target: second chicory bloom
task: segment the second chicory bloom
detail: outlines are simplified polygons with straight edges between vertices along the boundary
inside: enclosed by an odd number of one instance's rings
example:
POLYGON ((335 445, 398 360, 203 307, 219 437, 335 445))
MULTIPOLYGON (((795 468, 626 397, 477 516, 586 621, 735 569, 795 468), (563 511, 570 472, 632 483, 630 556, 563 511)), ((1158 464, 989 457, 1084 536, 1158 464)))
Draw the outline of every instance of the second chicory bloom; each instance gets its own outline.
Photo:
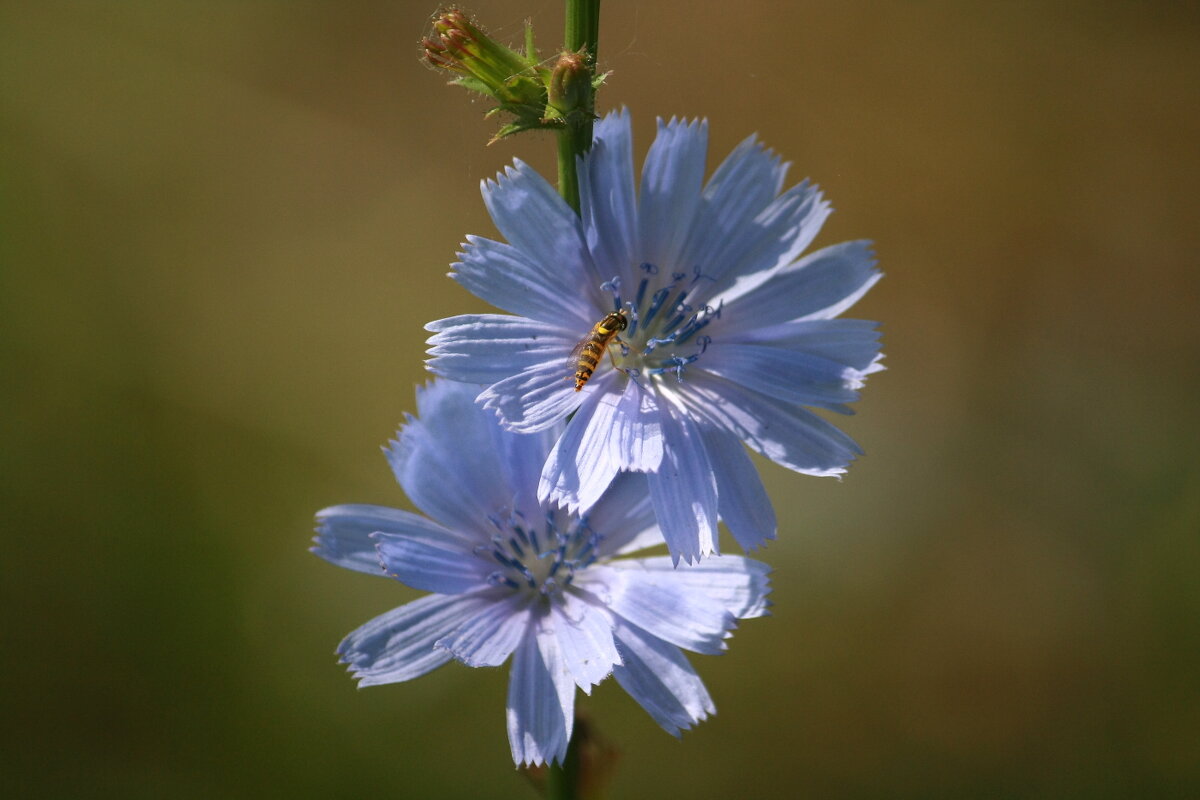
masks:
POLYGON ((662 542, 641 475, 621 475, 582 518, 537 500, 536 490, 543 463, 561 429, 525 435, 502 430, 494 415, 473 403, 479 388, 439 380, 418 393, 419 418, 409 420, 386 454, 410 500, 429 517, 381 506, 343 505, 321 510, 314 553, 341 567, 391 578, 430 594, 377 617, 348 635, 337 650, 363 686, 409 681, 455 658, 468 666, 498 666, 512 657, 507 708, 508 734, 514 761, 519 765, 561 761, 571 738, 576 686, 586 692, 610 674, 666 730, 676 735, 716 711, 706 690, 682 651, 720 653, 738 620, 767 613, 768 567, 747 558, 729 556, 675 569, 669 557, 622 557, 662 542))
POLYGON ((431 323, 430 370, 456 380, 488 385, 478 399, 514 431, 542 431, 573 416, 542 470, 539 496, 586 513, 620 472, 645 472, 654 509, 673 557, 690 561, 717 550, 718 515, 744 549, 752 549, 775 535, 775 515, 743 443, 778 464, 811 475, 839 475, 860 450, 851 439, 805 406, 847 414, 866 376, 882 368, 875 323, 836 317, 855 303, 880 277, 866 241, 845 242, 802 256, 831 210, 817 189, 806 181, 782 193, 787 164, 749 137, 705 181, 706 123, 661 122, 635 191, 630 121, 626 113, 613 113, 597 125, 594 147, 579 163, 580 215, 576 215, 545 180, 520 161, 482 189, 491 216, 508 244, 470 236, 452 276, 478 296, 518 316, 486 314, 454 317, 431 323), (610 344, 589 382, 577 393, 572 348, 611 312, 620 312, 627 325, 610 344))

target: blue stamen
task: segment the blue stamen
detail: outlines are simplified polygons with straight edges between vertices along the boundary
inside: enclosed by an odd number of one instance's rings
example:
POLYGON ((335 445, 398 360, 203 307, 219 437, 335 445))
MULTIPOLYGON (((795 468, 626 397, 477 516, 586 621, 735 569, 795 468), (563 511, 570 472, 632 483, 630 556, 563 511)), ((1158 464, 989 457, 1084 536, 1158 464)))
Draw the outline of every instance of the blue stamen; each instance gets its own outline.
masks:
POLYGON ((683 358, 675 357, 675 370, 678 383, 683 383, 683 370, 686 365, 694 362, 699 358, 698 354, 693 354, 683 358))
POLYGON ((638 307, 630 303, 628 309, 629 321, 625 336, 632 337, 635 335, 639 325, 640 318, 638 310, 638 307))
POLYGON ((687 323, 678 333, 676 340, 676 344, 683 344, 690 338, 708 324, 709 318, 700 318, 693 316, 687 323))
POLYGON ((524 565, 519 561, 505 555, 497 550, 493 549, 491 553, 494 559, 502 566, 517 570, 519 572, 524 571, 524 565))
POLYGON ((680 344, 686 342, 689 338, 709 324, 712 320, 721 318, 721 306, 714 310, 711 306, 706 305, 702 311, 693 317, 679 334, 676 342, 680 344))
POLYGON ((586 559, 594 550, 595 542, 590 536, 576 554, 576 561, 586 559))
POLYGON ((643 321, 644 326, 648 326, 661 308, 665 302, 670 292, 669 288, 664 287, 656 291, 652 297, 651 304, 643 321))
POLYGON ((715 277, 703 274, 700 264, 696 264, 693 268, 693 276, 692 283, 693 285, 701 279, 706 279, 712 281, 716 281, 715 277))
POLYGON ((602 290, 611 292, 613 300, 613 311, 620 311, 622 307, 621 290, 621 281, 619 276, 615 276, 609 280, 604 282, 599 286, 602 290))
POLYGON ((675 340, 675 335, 673 334, 664 338, 654 337, 648 340, 643 350, 643 355, 648 355, 661 344, 672 344, 675 340))
POLYGON ((699 315, 692 315, 682 327, 675 331, 676 341, 682 341, 695 332, 699 323, 699 315))
POLYGON ((690 306, 681 306, 685 309, 685 313, 678 313, 668 322, 662 327, 666 330, 672 330, 678 327, 684 320, 686 318, 686 311, 691 311, 690 306))
POLYGON ((688 295, 688 289, 682 289, 671 306, 676 315, 662 327, 665 330, 672 330, 687 316, 685 315, 693 309, 684 302, 688 295))
POLYGON ((678 382, 683 383, 683 370, 686 365, 694 362, 699 358, 699 354, 693 354, 686 357, 672 356, 663 362, 664 366, 650 370, 651 374, 665 374, 672 371, 675 372, 678 382))
POLYGON ((649 282, 648 278, 642 278, 639 283, 635 298, 634 306, 634 310, 641 308, 649 282))

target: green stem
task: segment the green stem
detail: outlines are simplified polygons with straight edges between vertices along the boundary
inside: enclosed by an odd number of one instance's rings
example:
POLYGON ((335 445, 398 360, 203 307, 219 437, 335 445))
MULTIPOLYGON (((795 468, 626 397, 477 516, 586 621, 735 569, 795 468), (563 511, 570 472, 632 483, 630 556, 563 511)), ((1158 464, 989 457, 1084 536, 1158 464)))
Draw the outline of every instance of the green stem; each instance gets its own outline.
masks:
POLYGON ((558 133, 558 165, 560 194, 575 211, 579 212, 579 192, 576 159, 590 148, 593 135, 594 93, 589 80, 594 73, 598 48, 598 36, 600 0, 566 0, 565 50, 571 52, 585 52, 589 72, 587 84, 587 101, 583 104, 586 113, 570 115, 566 127, 558 133))
POLYGON ((580 212, 578 179, 576 157, 586 151, 587 147, 581 147, 579 140, 579 130, 576 126, 569 124, 564 128, 560 129, 557 134, 558 140, 558 186, 560 194, 577 214, 580 212))
POLYGON ((573 737, 570 743, 565 757, 561 765, 555 764, 550 766, 547 773, 546 794, 547 800, 576 800, 580 797, 581 781, 581 762, 579 737, 573 737))
POLYGON ((566 18, 565 49, 576 52, 585 47, 594 63, 597 53, 600 0, 566 0, 566 18))

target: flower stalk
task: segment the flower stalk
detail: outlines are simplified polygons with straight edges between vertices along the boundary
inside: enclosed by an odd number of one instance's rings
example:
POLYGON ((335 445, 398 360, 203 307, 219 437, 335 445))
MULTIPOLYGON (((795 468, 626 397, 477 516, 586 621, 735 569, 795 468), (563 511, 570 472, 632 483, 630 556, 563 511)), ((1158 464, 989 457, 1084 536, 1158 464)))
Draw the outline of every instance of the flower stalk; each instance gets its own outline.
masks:
POLYGON ((586 715, 580 712, 575 716, 574 733, 561 763, 524 768, 524 772, 540 795, 548 800, 602 800, 606 797, 608 786, 614 774, 619 755, 617 748, 597 733, 586 715))
POLYGON ((558 187, 561 195, 576 213, 580 211, 577 166, 577 158, 587 152, 591 145, 593 134, 595 79, 595 68, 597 55, 600 0, 566 0, 565 52, 558 65, 571 72, 577 95, 573 111, 564 118, 565 126, 558 131, 558 187))
POLYGON ((546 779, 546 800, 580 800, 581 776, 580 737, 576 736, 569 745, 566 756, 561 764, 551 764, 548 769, 546 779))

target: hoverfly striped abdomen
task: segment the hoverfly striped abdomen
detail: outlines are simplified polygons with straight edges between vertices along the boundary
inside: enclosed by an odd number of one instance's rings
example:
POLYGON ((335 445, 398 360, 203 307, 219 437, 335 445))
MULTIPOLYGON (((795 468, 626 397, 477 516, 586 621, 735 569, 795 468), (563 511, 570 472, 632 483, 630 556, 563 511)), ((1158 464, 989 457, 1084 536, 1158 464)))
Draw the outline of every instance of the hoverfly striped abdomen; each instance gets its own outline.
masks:
POLYGON ((589 334, 576 345, 571 356, 575 366, 575 391, 580 391, 591 377, 611 342, 616 339, 619 332, 626 329, 628 322, 623 312, 615 311, 609 313, 600 321, 595 324, 589 334))

